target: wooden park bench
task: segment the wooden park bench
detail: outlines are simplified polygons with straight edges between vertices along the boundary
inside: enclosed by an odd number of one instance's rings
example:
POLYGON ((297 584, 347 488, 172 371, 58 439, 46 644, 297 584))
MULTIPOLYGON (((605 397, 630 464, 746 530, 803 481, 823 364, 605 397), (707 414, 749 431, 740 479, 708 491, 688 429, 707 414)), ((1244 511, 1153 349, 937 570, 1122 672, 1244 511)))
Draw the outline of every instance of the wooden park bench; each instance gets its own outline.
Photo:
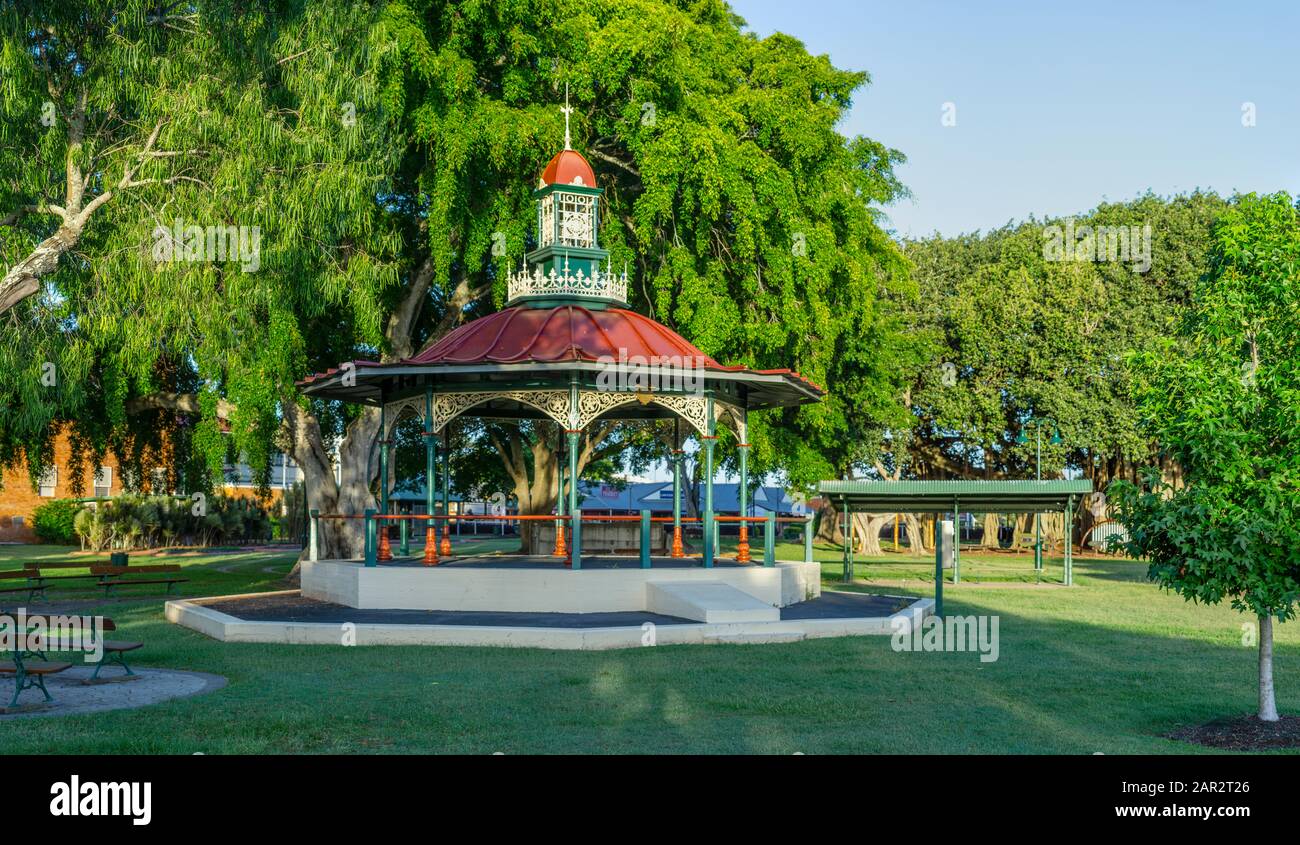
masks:
POLYGON ((32 601, 38 592, 45 599, 46 579, 41 576, 39 571, 26 570, 0 572, 0 584, 17 579, 23 579, 24 583, 22 586, 0 586, 0 594, 11 593, 28 593, 27 601, 32 601))
MULTIPOLYGON (((40 689, 46 702, 52 702, 53 698, 45 687, 44 678, 72 667, 72 662, 49 660, 49 653, 77 651, 70 643, 47 641, 37 647, 24 635, 15 635, 11 652, 12 660, 0 662, 0 676, 11 675, 15 677, 15 691, 8 708, 17 708, 20 694, 27 689, 40 689)), ((142 641, 101 640, 102 653, 88 682, 98 681, 100 673, 106 664, 115 663, 124 669, 126 676, 137 677, 125 659, 128 653, 143 647, 142 641)), ((116 631, 116 626, 112 619, 102 618, 102 632, 116 631)), ((28 616, 26 620, 30 622, 36 617, 28 616)))
POLYGON ((74 574, 47 574, 49 570, 82 569, 89 569, 95 564, 91 561, 78 562, 74 561, 29 561, 24 563, 24 570, 31 573, 47 585, 53 581, 81 580, 96 579, 100 577, 92 573, 74 574))
POLYGON ((44 696, 45 702, 52 702, 53 698, 46 688, 44 678, 72 667, 70 662, 25 659, 20 651, 15 651, 11 661, 0 661, 0 676, 12 675, 15 679, 15 690, 9 705, 10 709, 17 707, 20 694, 27 689, 39 689, 44 696))
POLYGON ((169 595, 173 584, 188 582, 186 578, 172 577, 171 573, 180 573, 181 566, 174 564, 157 565, 109 566, 91 565, 91 573, 99 577, 99 586, 105 587, 105 595, 108 595, 113 587, 152 584, 165 584, 169 595), (148 578, 127 578, 121 577, 139 574, 157 576, 148 578))

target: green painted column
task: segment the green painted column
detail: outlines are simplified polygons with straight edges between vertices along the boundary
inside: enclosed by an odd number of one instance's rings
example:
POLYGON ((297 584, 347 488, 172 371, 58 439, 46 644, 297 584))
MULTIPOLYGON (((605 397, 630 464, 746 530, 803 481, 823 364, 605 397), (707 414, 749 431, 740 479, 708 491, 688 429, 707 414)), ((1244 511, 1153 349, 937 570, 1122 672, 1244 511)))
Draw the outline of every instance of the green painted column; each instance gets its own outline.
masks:
POLYGON ((1066 586, 1072 586, 1072 565, 1073 561, 1072 548, 1074 496, 1067 497, 1064 530, 1065 540, 1063 581, 1066 586))
POLYGON ((580 521, 581 513, 579 508, 578 497, 579 478, 578 477, 579 431, 571 431, 567 433, 568 445, 568 512, 572 517, 571 540, 572 546, 571 550, 572 568, 576 570, 580 568, 580 521))
MULTIPOLYGON (((568 512, 567 507, 565 456, 565 439, 563 427, 557 426, 556 455, 557 469, 557 496, 555 530, 558 543, 559 533, 565 530, 564 522, 561 518, 568 512)), ((543 554, 550 554, 554 550, 547 550, 543 554)))
POLYGON ((680 421, 674 419, 673 447, 671 456, 673 493, 673 543, 669 553, 674 557, 682 555, 680 547, 681 529, 681 507, 682 503, 681 492, 681 466, 682 456, 680 430, 680 421))
POLYGON ((716 442, 715 425, 713 415, 713 402, 710 397, 708 404, 709 433, 701 438, 705 454, 705 487, 702 541, 704 546, 703 565, 707 568, 713 568, 716 551, 715 544, 715 528, 713 491, 714 453, 716 442))
POLYGON ((851 510, 846 500, 841 498, 841 507, 843 522, 843 563, 842 582, 851 583, 853 576, 852 539, 853 527, 851 510))
MULTIPOLYGON (((442 511, 444 515, 450 515, 450 458, 449 435, 449 425, 443 428, 442 466, 441 487, 442 511)), ((449 523, 444 521, 444 525, 449 527, 449 523)))
POLYGON ((375 510, 369 508, 364 510, 364 526, 363 530, 364 544, 364 562, 366 567, 373 567, 377 565, 377 552, 375 510))
POLYGON ((388 490, 389 480, 388 470, 389 460, 389 446, 386 416, 386 409, 381 406, 381 438, 379 442, 380 448, 380 506, 379 513, 388 514, 389 510, 388 506, 389 496, 388 490))
POLYGON ((961 528, 959 499, 954 498, 954 560, 953 583, 957 585, 960 581, 960 534, 961 528))
POLYGON ((640 510, 640 545, 639 554, 640 564, 642 568, 647 569, 651 568, 650 548, 651 542, 651 511, 647 510, 640 510))
POLYGON ((935 532, 934 536, 935 552, 935 616, 943 618, 943 584, 942 561, 942 523, 941 514, 935 514, 935 532))
MULTIPOLYGON (((426 388, 424 444, 426 451, 426 513, 432 516, 435 512, 436 459, 437 454, 436 435, 432 428, 432 387, 426 388)), ((435 524, 428 521, 427 526, 435 524)))

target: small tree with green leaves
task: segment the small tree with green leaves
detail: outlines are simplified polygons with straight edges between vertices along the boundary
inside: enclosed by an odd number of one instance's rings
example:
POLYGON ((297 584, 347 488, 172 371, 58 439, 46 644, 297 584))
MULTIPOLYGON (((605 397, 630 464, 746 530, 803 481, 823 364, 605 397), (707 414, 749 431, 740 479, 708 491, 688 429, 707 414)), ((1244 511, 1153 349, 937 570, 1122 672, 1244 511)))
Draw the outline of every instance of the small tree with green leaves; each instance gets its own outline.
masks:
POLYGON ((1273 682, 1273 622, 1294 618, 1300 587, 1300 341, 1300 217, 1293 199, 1285 194, 1240 196, 1214 229, 1212 270, 1198 286, 1175 337, 1138 361, 1137 403, 1147 430, 1186 471, 1183 484, 1162 483, 1153 470, 1141 488, 1125 482, 1112 485, 1112 500, 1130 534, 1125 550, 1150 562, 1149 577, 1191 601, 1216 604, 1227 598, 1236 610, 1255 614, 1259 622, 1259 720, 1278 721, 1273 682))

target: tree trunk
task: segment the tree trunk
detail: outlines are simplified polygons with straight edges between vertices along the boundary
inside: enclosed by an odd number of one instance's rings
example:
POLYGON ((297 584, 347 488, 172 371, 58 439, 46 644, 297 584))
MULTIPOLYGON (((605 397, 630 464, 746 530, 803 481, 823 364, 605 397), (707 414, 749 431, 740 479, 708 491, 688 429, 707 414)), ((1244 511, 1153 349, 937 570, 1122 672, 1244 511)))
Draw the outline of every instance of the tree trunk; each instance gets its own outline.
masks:
POLYGON ((907 527, 907 533, 909 545, 909 553, 916 556, 922 556, 928 551, 933 551, 933 542, 932 535, 926 531, 921 518, 916 513, 908 513, 903 516, 907 527))
POLYGON ((1272 616, 1262 615, 1258 617, 1259 625, 1258 659, 1259 679, 1259 698, 1258 717, 1261 721, 1276 722, 1279 718, 1276 706, 1273 676, 1273 635, 1272 616))
POLYGON ((1000 548, 1000 544, 998 536, 1000 524, 1000 519, 999 514, 993 513, 985 513, 982 523, 983 533, 980 548, 986 550, 996 550, 1000 548))

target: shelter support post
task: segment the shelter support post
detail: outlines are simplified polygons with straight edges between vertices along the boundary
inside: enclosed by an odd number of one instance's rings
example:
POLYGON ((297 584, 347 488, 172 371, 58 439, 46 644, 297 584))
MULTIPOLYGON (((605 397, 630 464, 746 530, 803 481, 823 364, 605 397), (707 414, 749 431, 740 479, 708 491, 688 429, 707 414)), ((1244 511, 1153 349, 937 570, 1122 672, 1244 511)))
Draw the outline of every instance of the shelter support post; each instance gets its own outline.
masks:
MULTIPOLYGON (((381 401, 381 415, 380 426, 381 438, 379 442, 380 450, 380 465, 379 478, 380 502, 379 515, 387 515, 389 511, 389 442, 387 426, 386 411, 381 401)), ((377 557, 379 561, 388 561, 392 559, 392 555, 389 540, 389 523, 380 519, 378 523, 379 543, 377 557)))
POLYGON ((764 556, 763 565, 768 567, 775 566, 776 512, 769 512, 765 521, 764 552, 764 556))
POLYGON ((376 566, 377 562, 375 535, 375 509, 369 508, 364 511, 363 537, 365 566, 370 567, 376 566))
POLYGON ((558 430, 556 447, 557 497, 555 529, 555 540, 552 557, 564 558, 568 555, 565 539, 566 526, 563 518, 567 511, 566 491, 564 435, 562 430, 558 430))
POLYGON ((640 564, 643 569, 649 569, 651 566, 650 551, 651 535, 651 512, 648 510, 640 510, 640 564))
POLYGON ((853 527, 851 511, 846 499, 841 498, 841 507, 843 523, 843 565, 842 582, 847 583, 852 581, 854 568, 852 544, 853 527))
POLYGON ((316 508, 309 511, 309 551, 308 560, 313 561, 320 560, 319 553, 320 544, 319 539, 319 512, 316 508))
POLYGON ((450 537, 450 455, 449 436, 450 424, 443 426, 442 471, 442 511, 444 519, 442 521, 442 537, 439 551, 442 556, 449 557, 452 552, 450 537))
POLYGON ((581 512, 578 499, 579 478, 578 473, 578 454, 581 430, 578 426, 579 414, 579 390, 576 374, 570 379, 569 414, 571 427, 566 429, 568 466, 568 510, 571 520, 571 565, 574 570, 581 569, 581 512))
MULTIPOLYGON (((739 512, 742 517, 748 517, 748 484, 747 461, 750 444, 741 442, 738 446, 739 478, 739 512)), ((749 563, 751 559, 748 532, 748 522, 742 520, 739 525, 739 537, 736 558, 737 563, 749 563)))
POLYGON ((943 571, 942 524, 941 514, 935 514, 935 533, 934 537, 935 553, 935 617, 943 619, 943 571))
POLYGON ((703 526, 703 535, 702 539, 704 548, 703 565, 707 568, 713 568, 716 551, 717 526, 715 522, 713 490, 714 454, 716 443, 716 424, 713 397, 708 397, 707 404, 708 433, 701 438, 705 454, 704 478, 705 484, 703 526))
POLYGON ((1072 568, 1073 564, 1073 527, 1074 497, 1071 496, 1067 501, 1065 510, 1064 531, 1064 558, 1063 581, 1066 586, 1072 586, 1073 582, 1072 568))
POLYGON ((681 491, 681 466, 683 455, 680 432, 680 420, 674 420, 673 448, 671 458, 673 477, 673 518, 671 558, 681 558, 685 557, 682 539, 681 508, 682 502, 681 491))
POLYGON ((954 506, 953 510, 954 520, 953 580, 953 584, 960 584, 960 556, 961 534, 960 505, 958 498, 954 498, 954 506))
POLYGON ((805 516, 804 535, 804 562, 809 563, 813 563, 813 543, 814 513, 810 512, 805 516))

